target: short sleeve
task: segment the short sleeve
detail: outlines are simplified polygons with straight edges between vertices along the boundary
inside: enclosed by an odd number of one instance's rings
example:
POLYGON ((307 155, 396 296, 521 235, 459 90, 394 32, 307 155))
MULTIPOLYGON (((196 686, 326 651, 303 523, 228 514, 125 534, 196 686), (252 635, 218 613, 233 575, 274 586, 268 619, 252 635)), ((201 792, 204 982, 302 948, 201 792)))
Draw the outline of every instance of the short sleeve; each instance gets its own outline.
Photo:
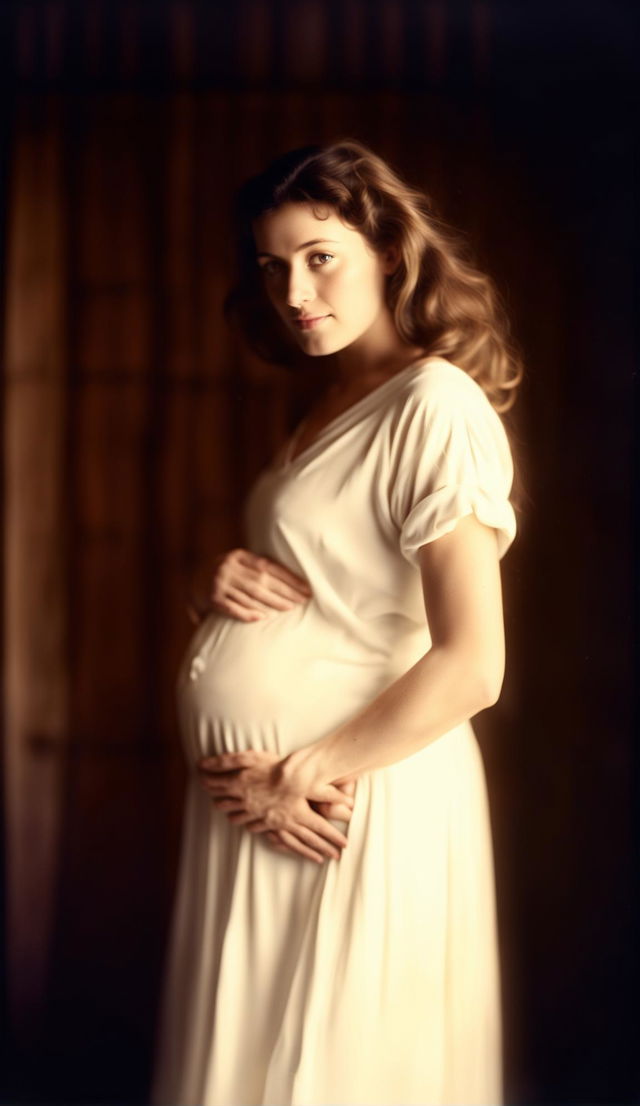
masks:
POLYGON ((478 384, 463 370, 444 360, 429 366, 414 382, 404 398, 393 435, 391 478, 389 493, 391 517, 399 533, 400 551, 411 564, 418 565, 417 550, 423 545, 453 530, 459 519, 472 513, 484 524, 496 529, 499 557, 503 556, 513 541, 516 531, 515 513, 509 499, 513 478, 513 462, 505 429, 499 416, 478 384))

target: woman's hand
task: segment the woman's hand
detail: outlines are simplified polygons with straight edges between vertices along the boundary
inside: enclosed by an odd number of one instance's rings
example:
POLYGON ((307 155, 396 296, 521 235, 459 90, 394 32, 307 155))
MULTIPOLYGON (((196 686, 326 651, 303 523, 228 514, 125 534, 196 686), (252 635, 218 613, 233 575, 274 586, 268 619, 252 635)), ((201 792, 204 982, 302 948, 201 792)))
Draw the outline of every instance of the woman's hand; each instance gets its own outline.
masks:
MULTIPOLYGON (((355 777, 351 780, 335 783, 338 790, 343 791, 347 799, 347 803, 343 800, 326 802, 311 801, 309 805, 325 819, 333 819, 346 822, 350 821, 353 810, 352 800, 355 793, 356 782, 355 777)), ((295 851, 286 845, 277 831, 266 831, 264 835, 269 844, 278 852, 296 855, 295 851)))
MULTIPOLYGON (((225 615, 247 622, 259 620, 273 610, 285 611, 309 599, 312 593, 307 581, 276 561, 241 548, 236 548, 215 557, 210 596, 210 604, 213 609, 225 615)), ((190 607, 199 613, 193 602, 190 607)))
POLYGON ((204 789, 233 824, 244 826, 252 833, 264 833, 269 843, 279 851, 288 852, 321 862, 328 857, 338 859, 342 848, 346 847, 347 838, 311 805, 312 801, 330 808, 335 812, 330 816, 349 821, 354 800, 347 784, 340 788, 330 784, 317 785, 307 796, 293 778, 286 778, 282 771, 282 759, 275 754, 257 750, 204 758, 198 764, 204 789))
POLYGON ((192 595, 186 607, 193 623, 198 624, 212 609, 241 621, 250 622, 262 619, 272 610, 288 610, 310 598, 312 591, 306 580, 279 563, 265 556, 255 554, 242 548, 236 548, 218 555, 214 560, 210 591, 208 597, 192 595))
MULTIPOLYGON (((318 802, 312 801, 310 805, 320 814, 327 819, 331 819, 349 821, 352 810, 352 801, 347 805, 343 799, 338 801, 324 802, 318 802)), ((344 793, 348 800, 353 800, 356 788, 356 777, 336 783, 335 786, 344 793)))

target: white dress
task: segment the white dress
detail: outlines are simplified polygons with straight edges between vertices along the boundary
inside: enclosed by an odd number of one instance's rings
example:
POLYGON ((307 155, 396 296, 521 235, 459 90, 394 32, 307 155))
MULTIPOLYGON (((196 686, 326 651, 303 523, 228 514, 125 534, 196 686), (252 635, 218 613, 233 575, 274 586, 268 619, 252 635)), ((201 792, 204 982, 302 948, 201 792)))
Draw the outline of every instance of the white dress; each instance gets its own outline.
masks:
MULTIPOLYGON (((437 1103, 496 1104, 501 1101, 501 1027, 492 845, 482 758, 470 722, 464 722, 405 760, 359 777, 351 821, 341 858, 321 864, 273 852, 262 838, 233 825, 212 805, 192 772, 187 789, 180 864, 160 1014, 152 1097, 157 1106, 418 1106, 437 1103)), ((259 748, 285 754, 330 732, 361 709, 429 649, 429 640, 417 551, 471 512, 497 531, 500 557, 515 537, 515 520, 511 504, 512 460, 503 424, 479 386, 459 367, 433 356, 403 369, 331 421, 311 445, 291 461, 286 448, 258 478, 246 500, 246 545, 309 579, 312 599, 252 624, 213 614, 197 627, 176 684, 184 750, 190 767, 205 754, 259 748)))

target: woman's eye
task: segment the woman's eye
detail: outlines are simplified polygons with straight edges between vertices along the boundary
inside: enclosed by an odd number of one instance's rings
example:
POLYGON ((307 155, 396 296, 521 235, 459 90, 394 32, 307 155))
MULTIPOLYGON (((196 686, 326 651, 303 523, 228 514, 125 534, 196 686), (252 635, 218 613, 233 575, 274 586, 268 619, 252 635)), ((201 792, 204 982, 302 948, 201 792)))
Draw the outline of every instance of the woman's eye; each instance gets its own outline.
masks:
MULTIPOLYGON (((262 273, 267 276, 274 276, 282 269, 282 263, 276 259, 272 259, 259 266, 262 273)), ((333 255, 328 253, 318 252, 310 256, 309 261, 313 262, 312 267, 323 267, 329 261, 333 260, 333 255)))
POLYGON ((277 270, 279 263, 275 261, 270 261, 260 266, 261 272, 266 275, 273 275, 277 270))

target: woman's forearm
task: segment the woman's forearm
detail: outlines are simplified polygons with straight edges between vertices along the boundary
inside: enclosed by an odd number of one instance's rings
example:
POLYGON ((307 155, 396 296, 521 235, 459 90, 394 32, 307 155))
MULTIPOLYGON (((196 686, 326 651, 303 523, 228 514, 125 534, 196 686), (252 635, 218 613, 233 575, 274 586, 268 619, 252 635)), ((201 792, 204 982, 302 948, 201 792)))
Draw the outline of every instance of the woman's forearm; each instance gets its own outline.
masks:
POLYGON ((334 732, 291 754, 284 766, 285 773, 317 782, 334 782, 387 766, 412 755, 443 734, 496 701, 502 680, 502 666, 495 665, 489 678, 485 666, 478 663, 477 654, 470 655, 457 648, 442 646, 433 648, 410 669, 391 684, 361 712, 334 732))

